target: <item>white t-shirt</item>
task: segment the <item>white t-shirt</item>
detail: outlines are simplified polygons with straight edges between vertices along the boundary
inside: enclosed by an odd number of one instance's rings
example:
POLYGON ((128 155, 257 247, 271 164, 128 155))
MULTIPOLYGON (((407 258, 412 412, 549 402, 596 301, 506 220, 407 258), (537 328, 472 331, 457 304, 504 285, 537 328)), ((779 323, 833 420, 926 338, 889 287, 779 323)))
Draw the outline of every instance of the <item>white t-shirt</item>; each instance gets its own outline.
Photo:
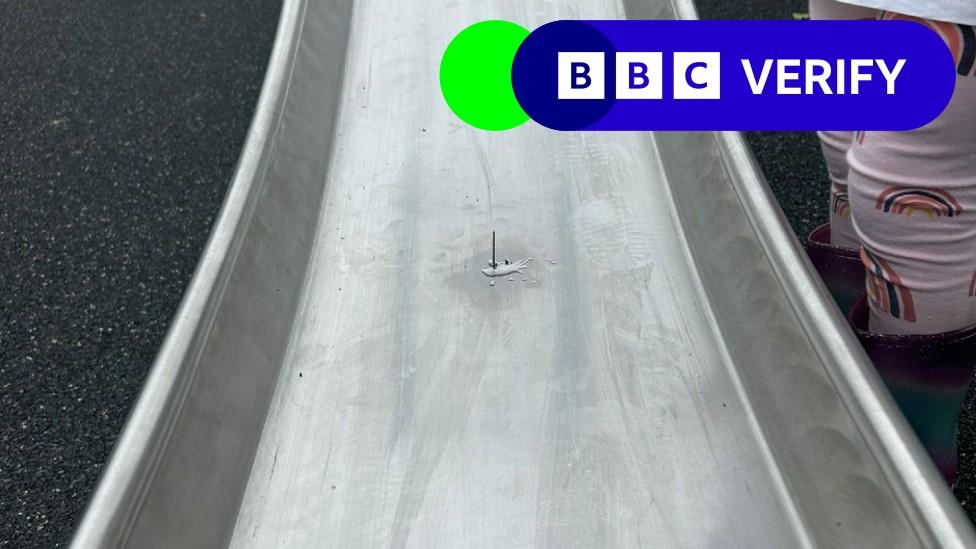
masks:
POLYGON ((849 4, 901 13, 907 15, 967 25, 976 25, 976 0, 840 0, 843 2, 849 4))

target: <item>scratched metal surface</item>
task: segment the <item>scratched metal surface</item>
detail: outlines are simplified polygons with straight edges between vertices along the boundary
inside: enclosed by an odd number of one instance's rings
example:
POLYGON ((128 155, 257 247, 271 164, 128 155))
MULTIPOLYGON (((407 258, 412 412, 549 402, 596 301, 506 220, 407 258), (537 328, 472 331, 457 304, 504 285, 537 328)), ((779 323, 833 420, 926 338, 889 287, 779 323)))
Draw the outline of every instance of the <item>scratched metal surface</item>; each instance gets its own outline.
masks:
POLYGON ((530 123, 501 134, 476 131, 459 122, 440 100, 437 70, 441 52, 456 32, 474 21, 501 17, 531 28, 557 18, 690 17, 689 2, 588 0, 471 2, 294 0, 286 2, 265 88, 239 172, 187 297, 74 542, 76 547, 516 547, 870 547, 965 546, 974 542, 971 529, 895 409, 818 283, 737 134, 557 133, 530 123), (498 259, 534 259, 524 273, 489 280, 480 271, 489 262, 491 230, 498 232, 498 259))
POLYGON ((679 540, 697 547, 734 541, 753 548, 796 545, 799 531, 725 362, 682 247, 667 186, 652 140, 635 133, 556 133, 531 123, 504 133, 480 132, 461 123, 438 99, 438 55, 457 30, 482 17, 502 17, 532 28, 555 18, 620 18, 617 1, 508 4, 476 8, 394 0, 359 4, 355 14, 333 167, 326 181, 314 251, 295 326, 241 510, 234 547, 313 547, 328 539, 333 546, 514 546, 579 547, 658 546, 679 540), (535 258, 524 274, 498 278, 494 287, 480 271, 489 262, 491 229, 499 234, 499 259, 535 258), (751 508, 748 521, 715 509, 751 508))

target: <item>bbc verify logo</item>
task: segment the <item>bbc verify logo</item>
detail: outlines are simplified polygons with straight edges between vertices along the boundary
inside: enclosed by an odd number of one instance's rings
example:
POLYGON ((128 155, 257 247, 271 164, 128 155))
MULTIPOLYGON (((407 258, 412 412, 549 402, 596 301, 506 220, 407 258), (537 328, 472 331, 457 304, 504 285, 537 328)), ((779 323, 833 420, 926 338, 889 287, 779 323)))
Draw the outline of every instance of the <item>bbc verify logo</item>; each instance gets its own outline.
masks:
POLYGON ((441 87, 448 105, 461 119, 481 129, 508 130, 530 119, 548 128, 564 131, 727 130, 911 130, 925 125, 942 112, 952 95, 955 82, 955 62, 945 42, 927 27, 907 21, 554 21, 529 31, 512 23, 495 21, 472 25, 450 42, 441 64, 441 87))
MULTIPOLYGON (((897 80, 905 65, 907 59, 897 59, 891 68, 884 58, 872 59, 837 59, 833 64, 823 59, 763 59, 760 68, 754 66, 750 59, 739 60, 752 94, 762 94, 769 88, 778 94, 861 94, 861 85, 880 77, 885 83, 885 95, 895 94, 897 80), (767 87, 774 65, 776 74, 772 87, 767 87)), ((721 99, 721 52, 673 52, 672 99, 721 99)), ((616 99, 663 99, 663 52, 618 52, 615 57, 616 99)), ((558 52, 558 99, 604 99, 605 87, 604 52, 558 52)))
MULTIPOLYGON (((664 98, 664 52, 617 52, 615 56, 615 99, 658 100, 664 98)), ((721 99, 721 52, 673 52, 671 97, 675 99, 721 99)), ((605 99, 605 52, 558 52, 557 99, 564 100, 605 99)))

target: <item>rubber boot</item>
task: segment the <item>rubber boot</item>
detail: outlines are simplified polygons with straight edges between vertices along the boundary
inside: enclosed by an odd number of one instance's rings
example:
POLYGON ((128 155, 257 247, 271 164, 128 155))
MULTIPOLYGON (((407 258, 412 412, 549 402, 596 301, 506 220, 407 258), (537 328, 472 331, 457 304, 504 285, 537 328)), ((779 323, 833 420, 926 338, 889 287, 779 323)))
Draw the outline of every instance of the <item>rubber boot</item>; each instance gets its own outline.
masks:
POLYGON ((848 313, 856 300, 865 293, 865 271, 857 250, 837 246, 830 244, 830 227, 828 223, 813 230, 807 240, 807 252, 811 261, 825 283, 835 302, 844 314, 848 313))
POLYGON ((871 333, 867 330, 870 311, 866 298, 861 297, 852 308, 849 319, 856 335, 915 432, 950 486, 954 483, 957 470, 956 430, 960 411, 976 366, 976 326, 967 329, 932 335, 891 335, 871 333))

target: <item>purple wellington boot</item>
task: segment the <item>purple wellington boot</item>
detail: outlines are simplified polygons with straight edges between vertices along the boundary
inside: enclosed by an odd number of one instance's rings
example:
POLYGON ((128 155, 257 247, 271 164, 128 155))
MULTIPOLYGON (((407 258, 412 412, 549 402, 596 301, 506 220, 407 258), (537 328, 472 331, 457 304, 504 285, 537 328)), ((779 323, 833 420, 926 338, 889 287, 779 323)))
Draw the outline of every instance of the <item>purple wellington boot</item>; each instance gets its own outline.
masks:
POLYGON ((838 306, 843 313, 847 315, 857 298, 865 293, 865 271, 857 250, 837 246, 830 244, 830 227, 828 223, 813 230, 810 234, 807 241, 807 252, 811 261, 825 283, 838 306))
POLYGON ((976 365, 976 327, 933 335, 889 335, 867 332, 870 310, 866 299, 862 296, 854 305, 849 316, 851 326, 902 411, 948 483, 954 484, 957 468, 956 431, 959 413, 976 365))

